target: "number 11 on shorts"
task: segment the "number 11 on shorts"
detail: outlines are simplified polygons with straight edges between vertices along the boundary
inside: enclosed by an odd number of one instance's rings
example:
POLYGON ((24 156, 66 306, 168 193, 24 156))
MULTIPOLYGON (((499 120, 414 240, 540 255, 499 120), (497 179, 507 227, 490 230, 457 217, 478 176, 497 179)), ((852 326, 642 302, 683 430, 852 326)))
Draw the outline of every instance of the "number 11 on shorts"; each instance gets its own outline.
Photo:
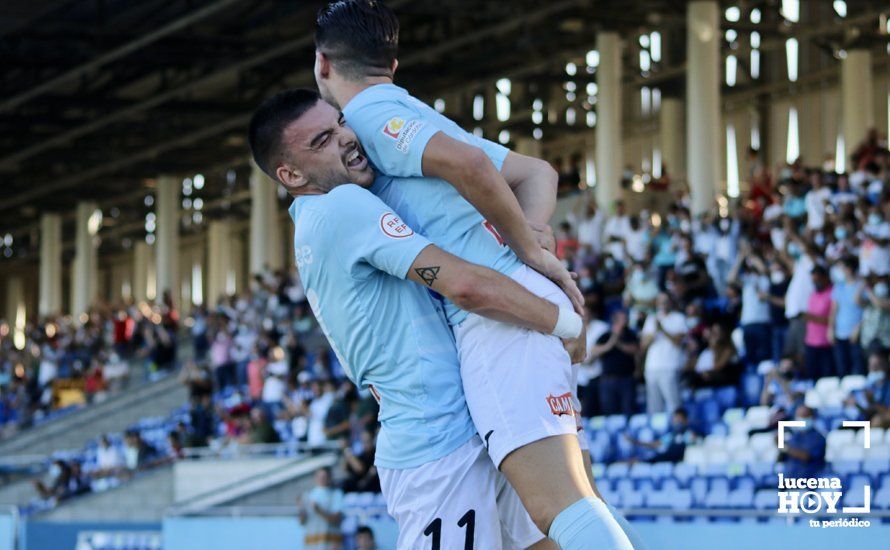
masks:
MULTIPOLYGON (((473 550, 474 546, 475 516, 475 509, 469 509, 457 522, 458 527, 466 528, 464 550, 473 550)), ((432 550, 441 550, 441 538, 442 522, 441 518, 435 518, 426 528, 423 532, 425 536, 432 536, 432 550)))

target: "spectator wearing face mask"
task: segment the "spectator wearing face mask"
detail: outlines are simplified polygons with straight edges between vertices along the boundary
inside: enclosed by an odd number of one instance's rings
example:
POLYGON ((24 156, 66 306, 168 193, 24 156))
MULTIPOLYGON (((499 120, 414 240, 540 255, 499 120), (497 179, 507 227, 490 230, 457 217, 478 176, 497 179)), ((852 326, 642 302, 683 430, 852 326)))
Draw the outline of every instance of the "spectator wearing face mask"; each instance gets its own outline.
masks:
POLYGON ((828 272, 823 266, 818 265, 813 268, 811 275, 814 289, 809 298, 807 310, 805 316, 806 320, 805 347, 805 367, 808 378, 813 379, 836 375, 831 343, 828 337, 829 319, 832 301, 832 287, 830 283, 828 272))
POLYGON ((760 297, 770 304, 771 359, 775 362, 779 361, 784 348, 786 335, 788 331, 788 320, 785 314, 785 298, 789 284, 788 277, 782 262, 776 260, 774 254, 770 256, 769 271, 770 282, 768 293, 763 293, 760 297))
POLYGON ((638 263, 633 266, 625 288, 624 300, 629 312, 629 326, 638 328, 640 320, 655 311, 655 300, 659 291, 657 281, 648 271, 645 263, 638 263))
POLYGON ((794 428, 790 434, 786 433, 784 450, 780 450, 780 460, 785 462, 785 476, 790 478, 809 477, 818 477, 824 469, 826 464, 825 459, 826 441, 824 436, 816 429, 814 421, 815 416, 814 411, 805 405, 801 405, 796 408, 795 420, 806 422, 803 428, 794 428))
POLYGON ((861 283, 857 295, 857 302, 863 309, 860 333, 860 342, 863 349, 868 350, 875 348, 890 349, 890 295, 887 277, 872 277, 872 284, 868 285, 861 283))
POLYGON ((750 246, 745 245, 729 276, 729 283, 735 285, 741 285, 741 308, 739 321, 743 334, 746 363, 755 365, 770 357, 770 326, 771 314, 769 301, 764 299, 770 288, 770 281, 767 269, 762 259, 751 250, 750 246))
POLYGON ((862 316, 862 309, 857 302, 856 296, 859 291, 859 286, 856 280, 857 262, 855 258, 848 257, 837 263, 832 269, 833 283, 829 321, 828 338, 833 347, 836 368, 840 376, 864 373, 864 361, 858 341, 862 316))
POLYGON ((785 297, 785 315, 788 320, 788 329, 785 341, 784 354, 793 354, 798 360, 802 360, 804 351, 804 341, 807 322, 805 316, 808 306, 809 299, 814 289, 811 273, 816 264, 815 260, 818 256, 818 251, 797 237, 793 235, 787 247, 788 254, 779 253, 775 257, 784 263, 786 267, 792 274, 785 297))
POLYGON ((646 381, 647 409, 648 414, 674 410, 680 406, 680 394, 679 379, 684 360, 682 343, 687 331, 685 316, 676 309, 669 295, 661 292, 656 299, 656 312, 647 318, 642 331, 642 346, 645 351, 645 363, 644 372, 646 381))
POLYGON ((864 237, 859 251, 860 271, 862 275, 874 274, 880 276, 890 275, 890 224, 878 206, 872 206, 868 214, 862 233, 864 237))

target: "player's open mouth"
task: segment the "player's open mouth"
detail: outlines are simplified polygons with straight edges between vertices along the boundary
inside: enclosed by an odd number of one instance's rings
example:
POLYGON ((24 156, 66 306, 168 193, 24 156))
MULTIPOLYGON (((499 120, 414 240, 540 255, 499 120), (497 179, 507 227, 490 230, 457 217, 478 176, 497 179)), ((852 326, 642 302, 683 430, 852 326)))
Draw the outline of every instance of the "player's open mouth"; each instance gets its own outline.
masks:
POLYGON ((346 163, 347 167, 351 170, 363 170, 367 165, 367 160, 365 156, 361 154, 357 148, 346 156, 346 163))

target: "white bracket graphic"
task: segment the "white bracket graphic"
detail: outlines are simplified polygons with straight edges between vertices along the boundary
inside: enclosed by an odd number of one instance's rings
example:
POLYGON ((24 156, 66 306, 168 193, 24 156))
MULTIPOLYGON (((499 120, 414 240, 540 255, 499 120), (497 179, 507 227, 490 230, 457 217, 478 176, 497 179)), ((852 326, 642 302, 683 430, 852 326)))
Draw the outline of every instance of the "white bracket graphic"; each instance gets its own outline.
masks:
POLYGON ((842 422, 842 427, 860 427, 864 429, 864 449, 870 449, 870 422, 866 420, 860 421, 846 420, 842 422))
POLYGON ((778 449, 785 449, 785 427, 795 427, 802 428, 806 427, 806 421, 802 420, 797 420, 793 421, 778 421, 778 449))

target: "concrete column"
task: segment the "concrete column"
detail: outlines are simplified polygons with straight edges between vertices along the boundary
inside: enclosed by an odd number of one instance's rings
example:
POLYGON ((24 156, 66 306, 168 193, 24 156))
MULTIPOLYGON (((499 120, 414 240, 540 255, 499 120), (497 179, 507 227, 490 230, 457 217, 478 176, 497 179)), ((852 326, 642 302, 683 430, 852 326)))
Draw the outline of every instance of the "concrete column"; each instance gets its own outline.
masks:
POLYGON ((74 264, 74 273, 72 305, 72 315, 76 318, 82 313, 87 311, 95 298, 98 286, 97 282, 98 276, 97 255, 94 242, 94 235, 90 230, 90 220, 97 208, 96 203, 91 201, 78 203, 76 210, 76 256, 74 264))
MULTIPOLYGON (((874 104, 873 93, 872 56, 870 51, 866 49, 852 49, 847 51, 847 57, 841 61, 842 131, 844 138, 845 153, 848 159, 857 146, 865 137, 868 130, 874 126, 874 104)), ((856 167, 847 167, 851 171, 856 167)))
POLYGON ((40 240, 39 293, 38 312, 40 316, 61 313, 62 306, 62 224, 60 215, 47 213, 41 217, 40 240))
POLYGON ((716 187, 721 180, 719 167, 721 155, 720 90, 720 71, 721 67, 719 46, 722 36, 719 24, 719 6, 715 0, 696 0, 688 3, 687 20, 687 77, 686 88, 689 107, 686 112, 688 137, 687 150, 687 172, 690 189, 693 215, 712 209, 714 204, 716 187))
POLYGON ((228 284, 230 277, 234 276, 234 267, 232 261, 232 223, 228 220, 216 220, 210 222, 208 230, 208 258, 207 287, 205 295, 205 303, 212 307, 221 296, 228 294, 228 284))
POLYGON ((251 201, 249 267, 251 275, 261 273, 267 266, 273 270, 282 267, 281 240, 281 229, 277 201, 277 183, 264 174, 256 164, 251 161, 251 172, 250 179, 251 201))
POLYGON ((138 240, 133 247, 133 267, 132 286, 131 291, 133 300, 136 302, 147 301, 147 296, 149 267, 149 263, 151 252, 150 246, 143 240, 138 240))
POLYGON ((622 150, 621 61, 621 39, 617 32, 605 31, 597 34, 597 46, 600 56, 600 62, 596 72, 598 88, 597 103, 596 145, 595 163, 597 174, 595 192, 598 203, 605 211, 611 212, 613 202, 621 196, 620 183, 623 163, 622 150))
POLYGON ((165 291, 169 290, 174 304, 178 306, 180 301, 179 257, 180 195, 180 183, 176 178, 163 176, 157 179, 156 196, 157 211, 156 250, 157 284, 157 299, 161 300, 165 291))
POLYGON ((9 327, 10 332, 13 336, 13 343, 17 349, 23 349, 25 340, 26 314, 26 304, 24 282, 23 276, 15 275, 6 278, 6 307, 5 318, 9 327))
POLYGON ((683 99, 670 97, 663 98, 659 115, 659 122, 660 130, 659 135, 662 164, 666 169, 673 182, 682 178, 685 173, 684 152, 685 134, 683 126, 683 99))
POLYGON ((226 283, 226 294, 234 294, 242 292, 248 285, 247 280, 248 276, 245 270, 244 247, 243 235, 238 234, 231 234, 231 245, 230 250, 232 270, 227 274, 226 283))

